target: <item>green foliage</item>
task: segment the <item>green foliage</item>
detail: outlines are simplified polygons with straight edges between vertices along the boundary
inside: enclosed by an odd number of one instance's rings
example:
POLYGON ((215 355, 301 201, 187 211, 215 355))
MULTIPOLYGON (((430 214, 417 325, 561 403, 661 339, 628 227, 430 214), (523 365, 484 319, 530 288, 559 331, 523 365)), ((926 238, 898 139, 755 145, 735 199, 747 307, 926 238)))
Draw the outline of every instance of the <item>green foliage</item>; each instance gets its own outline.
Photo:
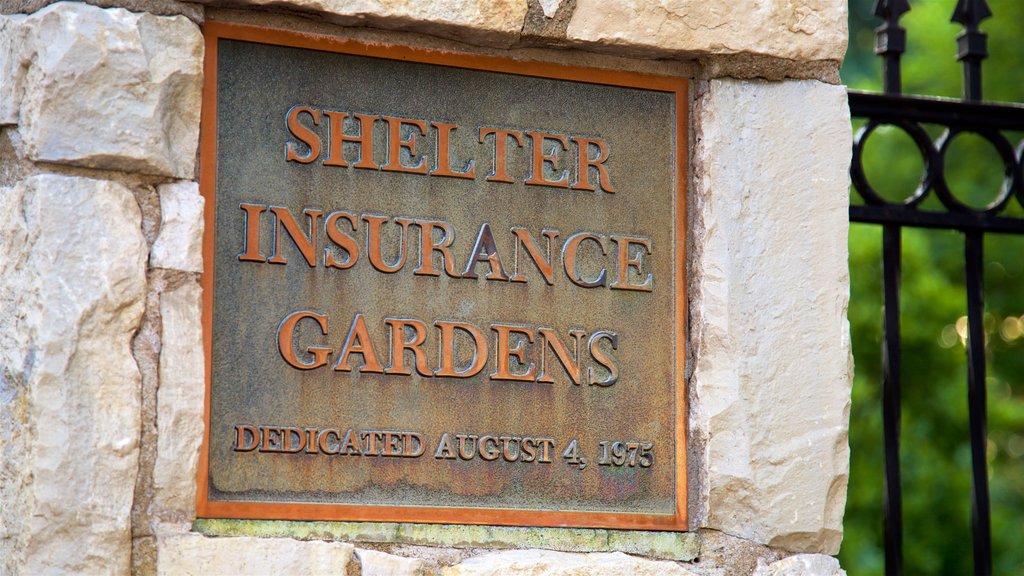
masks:
MULTIPOLYGON (((901 428, 905 574, 972 574, 969 443, 966 392, 964 251, 962 235, 954 232, 905 229, 903 233, 903 274, 901 303, 903 412, 901 428)), ((1024 530, 1020 525, 1024 515, 1024 255, 1024 236, 988 235, 985 244, 985 290, 988 382, 988 460, 991 491, 994 573, 1024 575, 1024 530)), ((851 473, 841 562, 852 576, 884 573, 882 507, 883 476, 880 387, 882 318, 881 229, 875 225, 852 225, 850 235, 851 303, 849 312, 856 365, 851 416, 851 473)), ((954 57, 960 26, 949 21, 956 0, 919 0, 901 22, 908 30, 908 51, 903 60, 904 93, 956 98, 961 90, 961 67, 954 57)), ((1024 62, 1024 3, 1017 0, 988 0, 995 17, 981 24, 989 36, 990 57, 983 66, 985 100, 1024 102, 1024 84, 1019 73, 1024 62)), ((898 129, 882 127, 864 146, 868 179, 889 199, 905 198, 919 182, 922 163, 916 149, 898 129)), ((956 137, 946 158, 951 187, 961 199, 979 207, 991 201, 1002 182, 1002 164, 989 143, 970 134, 956 137)), ((874 29, 881 22, 872 15, 874 0, 850 0, 850 48, 841 75, 852 89, 880 91, 880 60, 873 55, 874 29)), ((1007 214, 1021 216, 1024 212, 1016 200, 1007 214)), ((934 138, 942 132, 939 127, 927 127, 934 138)), ((1024 135, 1007 134, 1015 145, 1024 135)), ((933 199, 926 207, 938 208, 933 199)))

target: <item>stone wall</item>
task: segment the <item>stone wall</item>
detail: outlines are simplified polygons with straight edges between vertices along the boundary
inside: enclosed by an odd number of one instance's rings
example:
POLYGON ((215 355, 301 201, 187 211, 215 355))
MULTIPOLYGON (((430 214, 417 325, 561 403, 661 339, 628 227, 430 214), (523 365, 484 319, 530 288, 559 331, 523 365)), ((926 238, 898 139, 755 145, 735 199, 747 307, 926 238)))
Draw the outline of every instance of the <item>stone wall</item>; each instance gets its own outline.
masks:
POLYGON ((197 0, 92 0, 88 2, 0 1, 0 156, 0 574, 89 573, 582 574, 837 574, 842 525, 848 467, 847 426, 852 366, 847 325, 846 217, 850 128, 844 89, 836 84, 846 36, 845 0, 628 0, 612 3, 593 0, 197 0), (689 266, 690 534, 674 535, 532 529, 467 530, 396 525, 314 526, 310 523, 239 523, 233 526, 194 523, 195 473, 203 427, 203 356, 199 290, 203 202, 198 189, 197 153, 203 54, 202 25, 212 18, 417 46, 691 77, 692 103, 689 266))

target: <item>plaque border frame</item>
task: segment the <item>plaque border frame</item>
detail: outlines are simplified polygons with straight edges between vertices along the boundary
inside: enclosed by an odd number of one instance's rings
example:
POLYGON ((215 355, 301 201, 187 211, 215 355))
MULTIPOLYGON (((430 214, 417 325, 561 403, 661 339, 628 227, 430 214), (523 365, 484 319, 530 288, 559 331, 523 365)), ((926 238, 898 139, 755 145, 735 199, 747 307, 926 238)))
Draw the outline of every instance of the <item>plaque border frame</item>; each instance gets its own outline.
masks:
POLYGON ((208 19, 204 25, 205 52, 200 134, 200 191, 204 198, 203 271, 201 276, 204 367, 204 429, 196 475, 196 518, 392 522, 681 531, 688 531, 687 424, 687 388, 685 376, 687 310, 686 275, 689 79, 630 71, 610 70, 445 50, 420 48, 399 44, 368 43, 346 38, 208 19), (459 68, 667 92, 675 94, 676 126, 676 193, 674 198, 675 322, 675 469, 676 514, 632 514, 616 512, 523 510, 491 508, 470 508, 354 505, 321 503, 229 502, 208 500, 210 400, 212 376, 212 347, 214 232, 216 184, 216 161, 217 48, 220 39, 233 40, 459 68))

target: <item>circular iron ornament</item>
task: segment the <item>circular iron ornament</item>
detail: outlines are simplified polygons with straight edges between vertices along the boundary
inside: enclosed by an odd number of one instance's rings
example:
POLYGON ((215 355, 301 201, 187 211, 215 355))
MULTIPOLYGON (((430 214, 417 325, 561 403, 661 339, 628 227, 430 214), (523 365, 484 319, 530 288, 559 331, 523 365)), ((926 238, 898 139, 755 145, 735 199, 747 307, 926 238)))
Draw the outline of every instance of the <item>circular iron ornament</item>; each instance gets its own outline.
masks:
POLYGON ((1002 211, 1006 206, 1014 191, 1018 166, 1017 155, 1009 141, 996 130, 949 128, 936 142, 938 149, 938 169, 934 184, 935 191, 944 206, 952 212, 971 213, 981 214, 986 213, 994 214, 1002 211), (951 143, 955 137, 962 133, 973 133, 982 137, 993 145, 999 153, 1005 167, 1003 183, 999 194, 994 201, 979 209, 969 206, 955 197, 949 187, 945 177, 945 157, 951 143))
POLYGON ((902 205, 912 207, 923 201, 932 185, 934 174, 933 168, 939 165, 938 153, 926 131, 916 123, 903 120, 889 120, 883 121, 871 120, 858 131, 854 138, 851 166, 851 178, 857 190, 868 204, 883 205, 902 205), (913 194, 901 202, 891 202, 881 197, 869 182, 865 174, 862 161, 862 152, 867 139, 881 125, 889 125, 897 127, 910 136, 922 155, 923 168, 921 180, 913 194))
POLYGON ((1017 166, 1015 187, 1017 200, 1021 207, 1024 207, 1024 139, 1022 139, 1017 148, 1017 166))

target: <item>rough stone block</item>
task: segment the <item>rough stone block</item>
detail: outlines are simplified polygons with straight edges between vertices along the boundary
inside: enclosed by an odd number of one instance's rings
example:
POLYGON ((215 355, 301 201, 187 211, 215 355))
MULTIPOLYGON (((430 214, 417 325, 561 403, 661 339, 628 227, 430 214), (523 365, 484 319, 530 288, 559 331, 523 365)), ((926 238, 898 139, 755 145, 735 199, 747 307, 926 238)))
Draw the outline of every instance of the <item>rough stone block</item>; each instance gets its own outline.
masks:
POLYGON ((841 569, 838 560, 832 557, 818 554, 802 554, 793 556, 768 564, 761 563, 752 576, 847 576, 845 571, 841 569))
POLYGON ((694 364, 691 382, 690 421, 698 494, 690 493, 697 510, 692 512, 696 524, 793 551, 836 553, 840 547, 848 470, 848 422, 852 369, 847 310, 849 291, 846 242, 851 132, 845 89, 811 80, 776 83, 711 80, 695 103, 694 188, 691 192, 691 321, 694 364))
POLYGON ((345 576, 355 548, 351 544, 314 541, 310 542, 287 539, 264 539, 248 537, 224 537, 212 538, 192 533, 158 535, 158 565, 157 574, 171 576, 205 576, 213 574, 272 574, 345 576))
POLYGON ((202 244, 204 225, 203 215, 204 201, 195 182, 183 181, 158 186, 158 194, 160 199, 161 215, 160 231, 151 249, 150 262, 152 267, 192 272, 202 272, 202 244))
POLYGON ((201 97, 203 42, 198 26, 183 16, 163 17, 117 9, 103 9, 85 4, 61 2, 28 16, 5 17, 0 26, 0 47, 9 46, 12 51, 0 58, 6 88, 0 89, 0 123, 18 124, 28 159, 94 168, 128 171, 190 179, 194 177, 201 97))
POLYGON ((695 576, 693 573, 672 562, 647 560, 620 553, 577 554, 542 550, 518 550, 485 554, 467 559, 457 565, 445 568, 442 572, 443 576, 617 576, 625 574, 636 576, 695 576))
POLYGON ((188 282, 161 295, 162 341, 159 370, 160 383, 157 392, 157 427, 160 432, 157 443, 157 453, 153 471, 154 495, 152 511, 159 520, 174 522, 190 522, 195 516, 196 470, 204 427, 204 362, 201 317, 201 289, 195 282, 188 282))
POLYGON ((829 60, 842 61, 847 45, 847 9, 846 0, 660 0, 626 0, 615 2, 600 0, 576 0, 576 9, 566 31, 568 39, 635 52, 674 52, 694 56, 748 54, 802 61, 829 60))
POLYGON ((519 36, 528 7, 527 0, 449 0, 426 2, 419 0, 194 0, 201 4, 231 6, 243 5, 284 7, 289 9, 323 15, 329 21, 348 26, 367 25, 386 29, 414 31, 487 45, 510 46, 519 36))
POLYGON ((76 177, 39 174, 0 191, 0 381, 0 444, 4 453, 0 470, 1 572, 15 574, 73 573, 127 573, 130 567, 130 513, 137 470, 140 427, 140 373, 129 348, 144 309, 146 244, 141 231, 141 213, 131 191, 119 183, 76 177))
POLYGON ((355 553, 360 561, 361 571, 361 576, 421 576, 425 568, 424 560, 413 558, 406 558, 372 550, 356 549, 355 553))
POLYGON ((26 42, 28 29, 22 24, 26 17, 22 15, 0 15, 0 78, 4 78, 0 85, 0 125, 16 124, 18 120, 18 110, 24 83, 22 48, 26 42))

